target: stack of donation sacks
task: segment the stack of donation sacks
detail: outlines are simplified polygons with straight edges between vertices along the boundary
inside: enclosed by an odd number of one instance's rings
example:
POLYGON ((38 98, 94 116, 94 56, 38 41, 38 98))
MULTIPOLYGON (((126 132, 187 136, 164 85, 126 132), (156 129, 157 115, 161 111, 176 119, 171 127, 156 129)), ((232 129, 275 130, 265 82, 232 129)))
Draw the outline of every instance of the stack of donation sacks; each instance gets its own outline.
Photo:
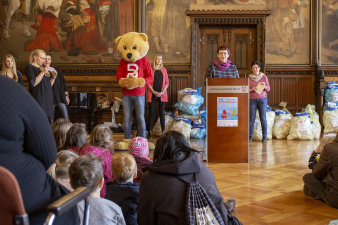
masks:
POLYGON ((328 84, 324 91, 324 97, 325 101, 323 117, 324 134, 334 133, 338 133, 338 84, 334 81, 330 82, 328 82, 328 84))
MULTIPOLYGON (((318 113, 315 110, 315 106, 308 104, 302 112, 296 113, 294 117, 286 108, 287 102, 282 102, 278 105, 283 108, 272 110, 268 105, 266 110, 267 128, 267 139, 271 140, 272 138, 294 140, 307 140, 320 139, 321 131, 321 126, 318 113)), ((198 110, 205 100, 201 95, 201 88, 194 89, 186 88, 177 92, 178 102, 173 106, 177 108, 179 113, 166 113, 165 117, 166 131, 171 130, 175 130, 181 132, 187 139, 192 138, 203 138, 206 134, 206 110, 203 106, 202 110, 198 110)), ((328 86, 325 90, 325 103, 323 117, 324 134, 338 133, 338 84, 334 81, 328 83, 328 86)), ((253 140, 262 140, 262 130, 258 112, 257 110, 253 136, 253 140)), ((153 129, 153 135, 160 136, 162 132, 161 131, 160 120, 158 119, 153 129)))
MULTIPOLYGON (((296 113, 295 117, 288 111, 286 107, 287 103, 282 101, 279 105, 282 109, 278 109, 272 110, 268 105, 267 108, 266 118, 267 120, 267 139, 271 139, 274 138, 278 139, 297 140, 311 140, 320 138, 321 130, 321 126, 319 120, 319 116, 315 110, 315 105, 307 105, 303 112, 296 113)), ((253 140, 262 140, 262 130, 260 122, 259 117, 258 111, 257 110, 255 125, 254 127, 253 140)))
MULTIPOLYGON (((206 110, 204 107, 200 110, 201 105, 204 103, 204 99, 201 93, 202 88, 193 89, 189 88, 186 88, 177 92, 178 102, 173 106, 177 109, 176 113, 170 113, 166 112, 165 119, 165 131, 174 130, 179 132, 183 134, 187 139, 194 138, 202 138, 206 136, 206 110)), ((154 136, 160 136, 162 132, 160 124, 160 119, 158 118, 154 126, 152 131, 154 136)))

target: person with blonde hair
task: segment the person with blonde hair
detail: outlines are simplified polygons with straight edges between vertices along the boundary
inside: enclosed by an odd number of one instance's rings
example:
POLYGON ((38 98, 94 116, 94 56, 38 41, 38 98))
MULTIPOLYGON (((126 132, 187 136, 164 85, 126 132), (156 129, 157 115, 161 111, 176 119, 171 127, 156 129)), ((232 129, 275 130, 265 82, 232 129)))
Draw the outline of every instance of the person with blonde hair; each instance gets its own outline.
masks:
POLYGON ((113 156, 111 169, 115 180, 114 182, 108 182, 106 189, 106 194, 105 198, 110 200, 118 204, 121 208, 127 225, 137 224, 137 210, 139 190, 140 187, 138 183, 133 183, 133 179, 136 177, 137 171, 137 166, 136 162, 134 158, 131 154, 125 153, 120 153, 113 156))
POLYGON ((56 162, 48 169, 47 173, 51 175, 58 183, 63 185, 65 187, 70 191, 74 191, 70 184, 69 172, 69 168, 72 162, 77 158, 78 158, 78 155, 70 150, 63 150, 57 153, 56 162))
POLYGON ((36 50, 32 51, 29 58, 30 64, 26 67, 25 72, 27 79, 29 83, 29 88, 30 92, 45 113, 48 119, 51 124, 53 123, 54 115, 53 92, 52 86, 53 86, 57 73, 56 71, 49 72, 49 70, 45 67, 43 65, 46 59, 46 54, 43 50, 39 49, 34 49, 36 50))
POLYGON ((79 151, 79 155, 92 154, 95 156, 101 156, 102 158, 102 162, 104 177, 104 185, 102 189, 101 190, 101 197, 104 197, 106 192, 105 184, 109 181, 112 181, 113 179, 111 172, 111 166, 113 151, 113 145, 112 132, 109 127, 106 126, 101 124, 96 126, 91 133, 88 140, 88 144, 82 146, 80 150, 79 151))
POLYGON ((68 130, 72 127, 72 123, 66 119, 60 118, 59 119, 55 121, 52 125, 52 129, 54 138, 56 143, 56 146, 59 152, 62 149, 65 143, 68 130))
POLYGON ((20 71, 17 70, 15 60, 13 56, 9 54, 8 54, 3 58, 2 65, 1 74, 14 80, 22 85, 23 83, 22 75, 20 71))
POLYGON ((165 103, 168 102, 167 89, 169 85, 169 81, 167 71, 163 65, 162 57, 161 55, 157 55, 154 60, 152 73, 153 71, 154 80, 148 85, 147 102, 149 103, 148 126, 148 139, 151 140, 152 138, 152 130, 154 122, 155 112, 156 103, 158 102, 159 106, 159 110, 161 127, 162 132, 166 131, 165 130, 165 103))

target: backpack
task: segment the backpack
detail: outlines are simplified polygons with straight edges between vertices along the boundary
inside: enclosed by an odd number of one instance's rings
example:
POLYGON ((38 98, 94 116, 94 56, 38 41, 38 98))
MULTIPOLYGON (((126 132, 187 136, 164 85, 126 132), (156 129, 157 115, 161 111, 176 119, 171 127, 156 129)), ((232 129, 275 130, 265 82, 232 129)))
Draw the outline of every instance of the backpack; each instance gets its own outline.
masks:
POLYGON ((196 174, 194 174, 194 182, 189 182, 180 178, 178 178, 187 184, 186 208, 187 221, 189 225, 226 225, 230 224, 235 225, 242 225, 240 221, 235 217, 227 210, 228 221, 224 222, 222 217, 220 213, 213 202, 210 198, 207 193, 201 185, 197 180, 196 174))

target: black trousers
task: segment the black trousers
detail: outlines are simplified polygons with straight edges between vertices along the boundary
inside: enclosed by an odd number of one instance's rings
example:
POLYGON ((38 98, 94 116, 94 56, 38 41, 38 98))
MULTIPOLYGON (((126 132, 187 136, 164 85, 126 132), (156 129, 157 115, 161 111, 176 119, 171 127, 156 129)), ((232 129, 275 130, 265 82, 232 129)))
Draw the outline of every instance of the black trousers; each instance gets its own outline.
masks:
MULTIPOLYGON (((66 120, 70 121, 70 120, 66 104, 62 103, 57 103, 59 104, 54 105, 54 113, 56 109, 57 111, 58 109, 58 111, 62 118, 66 119, 66 120)), ((51 125, 54 121, 54 118, 52 118, 51 125)))
POLYGON ((155 117, 155 112, 156 104, 158 101, 159 108, 159 112, 161 127, 162 132, 166 131, 165 130, 165 102, 161 102, 161 98, 160 97, 156 97, 156 99, 151 98, 153 99, 152 100, 149 104, 148 124, 147 129, 148 127, 148 132, 151 131, 152 131, 154 123, 155 117))

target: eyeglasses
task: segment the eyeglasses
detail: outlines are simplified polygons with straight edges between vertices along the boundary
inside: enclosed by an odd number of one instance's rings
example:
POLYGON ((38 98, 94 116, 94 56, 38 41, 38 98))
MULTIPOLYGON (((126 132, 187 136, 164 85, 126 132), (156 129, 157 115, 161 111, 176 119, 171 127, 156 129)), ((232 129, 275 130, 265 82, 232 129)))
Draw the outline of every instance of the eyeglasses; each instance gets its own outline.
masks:
POLYGON ((225 55, 229 53, 226 51, 222 52, 217 53, 220 55, 225 55))
POLYGON ((39 56, 38 56, 41 60, 45 60, 47 59, 39 56))

